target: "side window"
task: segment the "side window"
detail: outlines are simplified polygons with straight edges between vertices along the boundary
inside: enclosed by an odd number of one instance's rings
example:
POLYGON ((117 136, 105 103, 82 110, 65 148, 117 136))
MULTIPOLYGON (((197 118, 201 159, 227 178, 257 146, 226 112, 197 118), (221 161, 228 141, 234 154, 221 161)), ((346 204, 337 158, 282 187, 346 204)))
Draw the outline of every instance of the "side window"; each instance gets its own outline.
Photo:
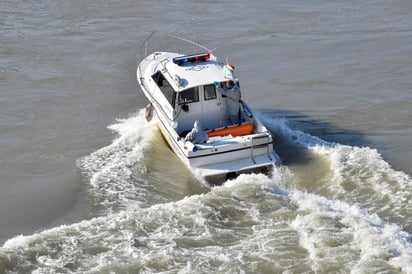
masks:
POLYGON ((174 107, 175 93, 171 85, 170 84, 164 77, 159 70, 158 72, 153 75, 152 78, 156 83, 166 98, 173 107, 174 107))
POLYGON ((196 87, 179 92, 178 95, 178 105, 188 103, 198 102, 199 100, 198 88, 196 87))
POLYGON ((160 71, 156 72, 152 77, 152 78, 160 88, 161 86, 162 88, 163 84, 164 76, 162 75, 160 71))
POLYGON ((214 85, 208 85, 204 86, 204 98, 205 100, 209 100, 216 99, 217 98, 216 94, 216 90, 214 85))

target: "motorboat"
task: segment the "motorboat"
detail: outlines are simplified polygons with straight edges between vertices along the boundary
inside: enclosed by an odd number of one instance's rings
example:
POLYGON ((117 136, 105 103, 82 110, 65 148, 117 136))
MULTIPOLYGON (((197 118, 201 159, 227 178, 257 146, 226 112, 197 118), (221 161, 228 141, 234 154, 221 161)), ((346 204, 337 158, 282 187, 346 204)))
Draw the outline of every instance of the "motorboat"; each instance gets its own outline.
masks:
POLYGON ((273 147, 273 137, 248 105, 241 99, 236 102, 239 106, 236 123, 228 122, 229 97, 222 92, 227 82, 231 81, 240 87, 239 82, 234 73, 234 67, 227 59, 225 64, 218 59, 210 49, 184 38, 161 32, 153 32, 142 44, 137 55, 137 80, 141 89, 149 102, 146 108, 146 119, 149 121, 156 116, 161 133, 169 146, 182 161, 196 175, 213 185, 217 185, 244 173, 270 173, 277 161, 277 157, 273 147), (195 123, 200 124, 202 133, 207 135, 206 139, 199 142, 187 140, 188 133, 193 131, 195 123))

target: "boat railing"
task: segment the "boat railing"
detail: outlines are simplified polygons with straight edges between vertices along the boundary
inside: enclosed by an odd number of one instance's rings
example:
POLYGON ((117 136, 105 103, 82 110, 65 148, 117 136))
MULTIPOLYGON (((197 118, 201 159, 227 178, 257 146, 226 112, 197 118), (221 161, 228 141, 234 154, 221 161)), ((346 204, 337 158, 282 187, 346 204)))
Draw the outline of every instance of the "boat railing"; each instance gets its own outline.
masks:
POLYGON ((155 31, 150 34, 143 42, 138 50, 137 49, 136 58, 138 66, 146 57, 155 52, 173 52, 185 54, 195 54, 201 52, 207 52, 212 53, 213 51, 197 43, 184 38, 179 37, 175 35, 166 33, 161 31, 155 31))

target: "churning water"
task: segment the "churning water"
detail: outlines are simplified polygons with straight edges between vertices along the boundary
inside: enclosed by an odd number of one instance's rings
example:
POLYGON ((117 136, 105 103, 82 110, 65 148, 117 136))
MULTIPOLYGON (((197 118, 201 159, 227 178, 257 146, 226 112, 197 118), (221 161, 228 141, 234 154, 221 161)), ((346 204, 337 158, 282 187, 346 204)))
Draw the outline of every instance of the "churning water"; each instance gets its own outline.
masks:
POLYGON ((42 1, 1 1, 0 6, 0 179, 0 273, 203 273, 207 272, 232 273, 412 273, 412 181, 411 177, 412 89, 412 5, 410 1, 304 1, 189 1, 42 1), (283 163, 270 175, 243 175, 218 187, 211 187, 195 177, 170 150, 159 133, 156 122, 146 123, 143 111, 146 101, 135 80, 135 53, 140 44, 151 31, 157 29, 172 32, 213 48, 222 59, 229 57, 241 82, 243 97, 255 110, 276 138, 275 149, 283 163))

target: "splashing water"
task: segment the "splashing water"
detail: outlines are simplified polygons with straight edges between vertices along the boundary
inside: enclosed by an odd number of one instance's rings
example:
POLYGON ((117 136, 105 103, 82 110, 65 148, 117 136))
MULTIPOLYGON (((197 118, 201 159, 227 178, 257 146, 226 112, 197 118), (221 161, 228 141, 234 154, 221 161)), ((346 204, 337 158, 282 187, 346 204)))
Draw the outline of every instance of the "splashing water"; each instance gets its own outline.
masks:
POLYGON ((166 180, 159 174, 155 176, 149 172, 154 170, 150 163, 159 161, 164 169, 172 155, 161 138, 153 137, 159 133, 155 124, 142 125, 144 113, 140 112, 111 126, 120 135, 111 144, 81 159, 80 166, 89 180, 91 198, 98 209, 95 218, 77 223, 58 227, 28 236, 18 236, 6 242, 0 250, 0 272, 13 273, 25 272, 42 273, 91 273, 144 272, 187 273, 212 271, 223 272, 315 272, 319 273, 334 272, 398 272, 411 273, 412 248, 411 237, 404 228, 409 226, 409 218, 401 218, 401 214, 410 214, 409 192, 412 180, 401 172, 392 170, 376 150, 329 143, 300 131, 289 128, 285 120, 264 118, 269 129, 287 139, 293 145, 298 146, 312 154, 316 163, 321 162, 320 166, 310 166, 328 170, 313 180, 322 182, 311 186, 307 181, 307 173, 300 173, 287 166, 276 167, 271 177, 260 174, 243 175, 207 192, 196 193, 171 200, 172 191, 159 191, 156 187, 170 190, 179 186, 184 173, 179 163, 173 163, 181 175, 166 180))
MULTIPOLYGON (((112 144, 97 151, 79 160, 79 166, 89 179, 90 185, 90 192, 94 201, 94 204, 104 208, 104 210, 122 208, 133 206, 140 206, 145 204, 147 192, 143 191, 144 185, 143 188, 136 188, 136 182, 132 180, 133 174, 133 167, 138 164, 143 167, 144 151, 148 145, 148 141, 153 134, 155 125, 151 124, 146 124, 143 119, 145 111, 141 110, 138 114, 127 119, 119 120, 117 124, 108 127, 118 133, 119 137, 114 140, 112 144)), ((145 181, 141 180, 138 182, 145 185, 145 181)))

